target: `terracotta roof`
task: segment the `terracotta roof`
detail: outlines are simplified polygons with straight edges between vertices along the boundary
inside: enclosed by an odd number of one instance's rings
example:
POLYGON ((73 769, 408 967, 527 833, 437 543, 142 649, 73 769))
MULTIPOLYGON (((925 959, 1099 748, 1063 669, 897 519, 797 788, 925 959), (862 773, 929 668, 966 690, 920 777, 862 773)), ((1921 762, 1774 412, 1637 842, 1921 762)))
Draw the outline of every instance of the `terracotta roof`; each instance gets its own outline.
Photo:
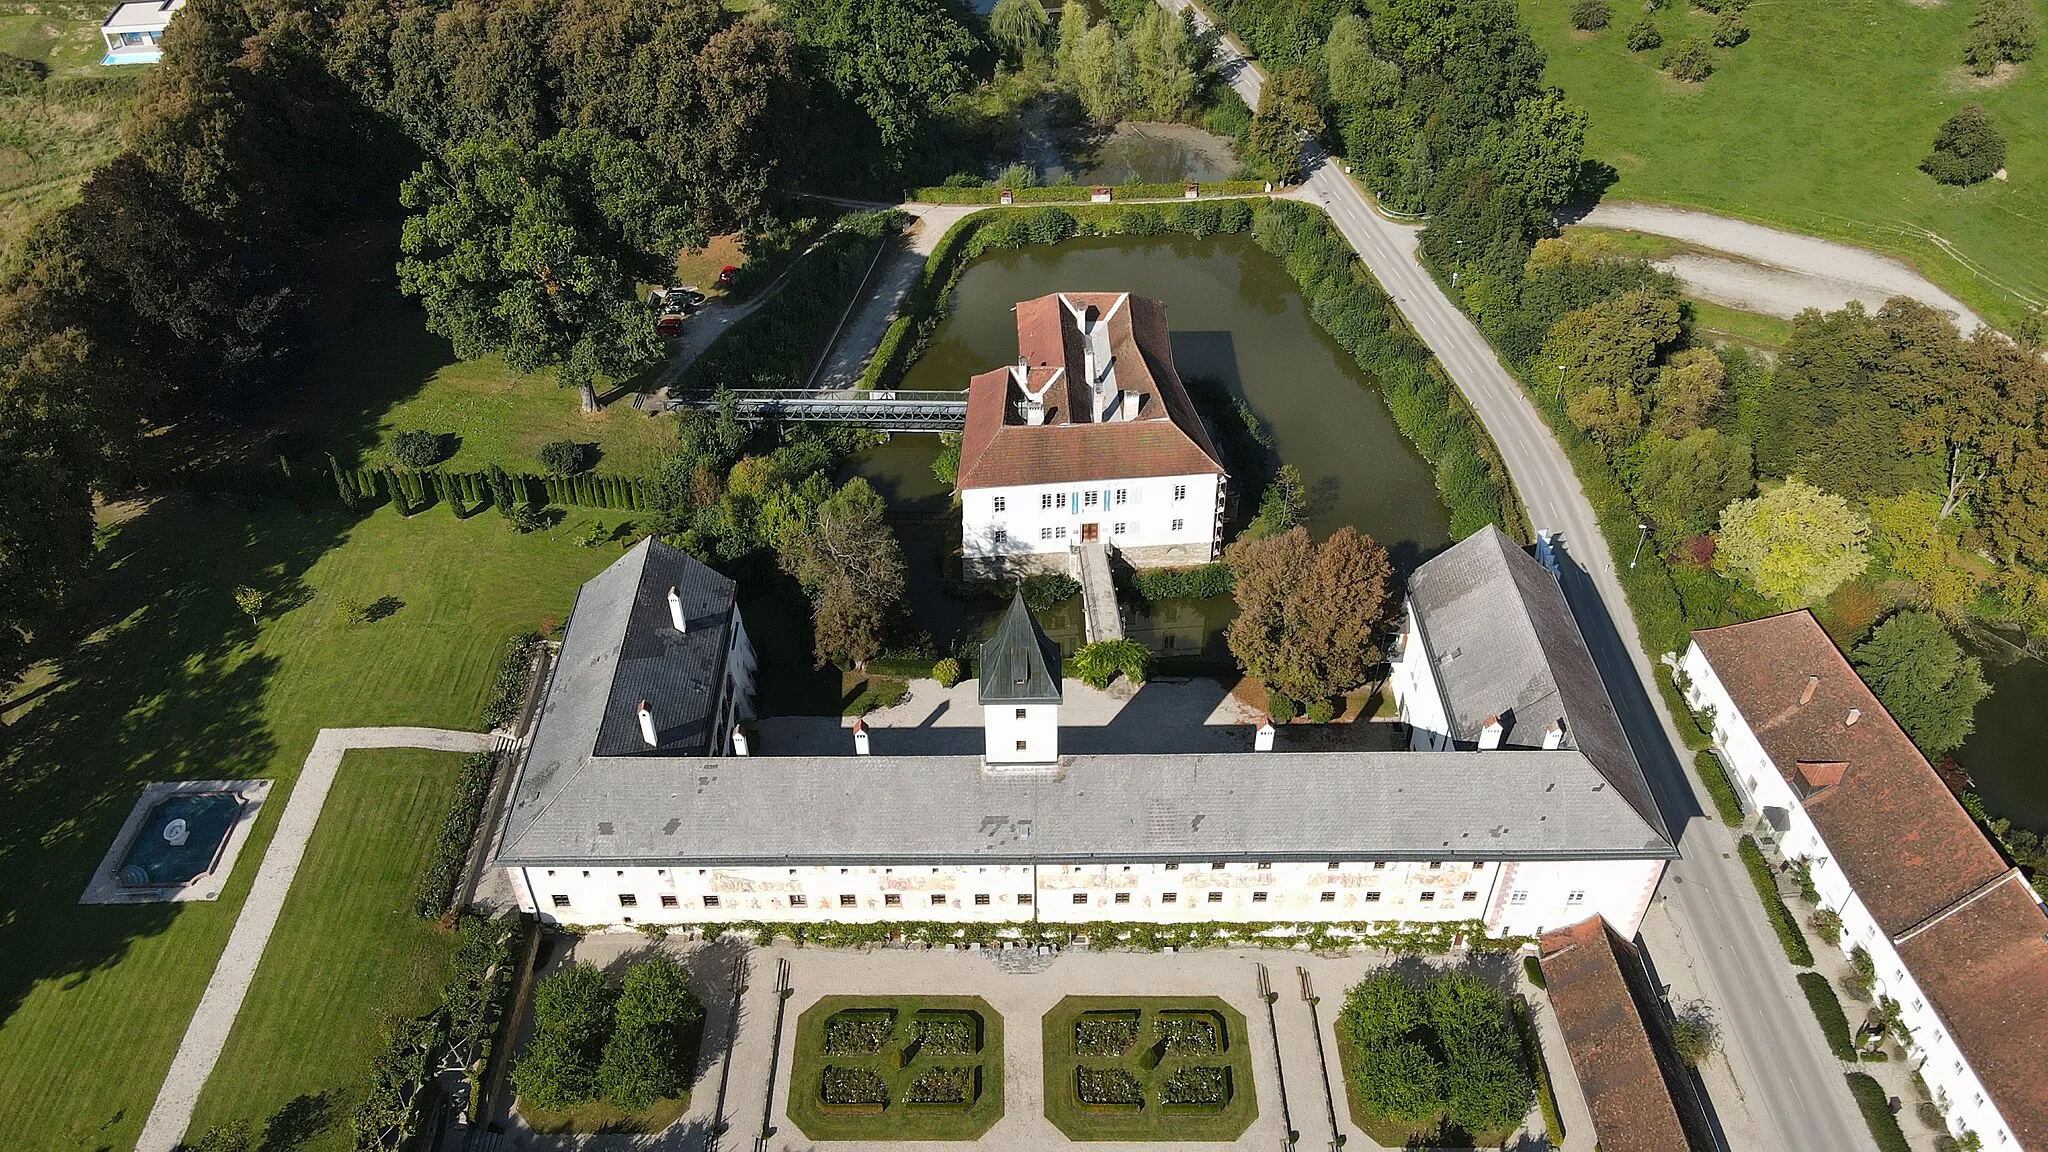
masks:
POLYGON ((1597 916, 1573 926, 1544 934, 1539 944, 1548 997, 1592 1116, 1601 1152, 1703 1152, 1714 1147, 1683 1067, 1670 1047, 1660 1008, 1636 950, 1597 916))
POLYGON ((2048 1146, 2048 1024, 2048 921, 2023 878, 2014 870, 1964 900, 1933 923, 1899 941, 1898 952, 2023 1148, 2038 1150, 2048 1146))
POLYGON ((1174 367, 1162 303, 1144 297, 1114 293, 1055 293, 1016 305, 1022 382, 1009 365, 971 378, 959 480, 962 489, 1225 472, 1220 455, 1210 441, 1174 367), (1088 380, 1091 344, 1107 352, 1091 361, 1122 396, 1106 422, 1098 422, 1088 380), (1028 425, 1018 410, 1028 387, 1045 405, 1044 424, 1028 425), (1136 403, 1135 418, 1121 419, 1121 404, 1136 403), (1097 329, 1094 341, 1083 332, 1083 323, 1097 329))
POLYGON ((1883 931, 1896 937, 1999 875, 2008 866, 1809 612, 1802 610, 1692 634, 1747 724, 1796 793, 1849 882, 1883 931), (1845 765, 1839 774, 1820 766, 1845 765))

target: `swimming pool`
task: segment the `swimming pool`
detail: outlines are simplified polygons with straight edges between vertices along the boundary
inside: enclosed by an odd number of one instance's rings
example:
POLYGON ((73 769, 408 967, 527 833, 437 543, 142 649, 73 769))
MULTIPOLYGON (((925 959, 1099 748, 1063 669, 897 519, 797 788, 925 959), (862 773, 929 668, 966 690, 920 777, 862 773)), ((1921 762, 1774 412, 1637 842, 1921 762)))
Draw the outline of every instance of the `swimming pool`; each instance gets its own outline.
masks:
POLYGON ((121 886, 132 888, 183 887, 212 871, 241 812, 244 800, 236 793, 217 791, 176 794, 151 807, 125 854, 116 876, 121 886))

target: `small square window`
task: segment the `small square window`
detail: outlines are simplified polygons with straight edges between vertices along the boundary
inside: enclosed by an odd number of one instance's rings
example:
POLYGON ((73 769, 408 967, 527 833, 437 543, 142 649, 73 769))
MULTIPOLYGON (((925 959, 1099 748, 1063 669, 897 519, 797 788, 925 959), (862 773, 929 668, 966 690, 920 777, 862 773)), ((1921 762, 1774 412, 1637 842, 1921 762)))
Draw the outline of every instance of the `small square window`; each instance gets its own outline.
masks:
POLYGON ((973 899, 973 903, 977 906, 988 906, 991 902, 991 896, 987 893, 976 893, 973 899))
POLYGON ((1211 870, 1221 870, 1225 869, 1226 865, 1224 862, 1212 862, 1210 866, 1211 870))
POLYGON ((1462 893, 1461 898, 1461 902, 1473 902, 1477 900, 1478 892, 1471 890, 1467 890, 1462 893))
POLYGON ((1114 490, 1114 504, 1121 505, 1126 503, 1128 494, 1126 489, 1121 488, 1114 490))
POLYGON ((1082 892, 1075 892, 1072 896, 1072 903, 1076 905, 1084 905, 1088 903, 1088 898, 1086 893, 1082 892))
POLYGON ((1053 508, 1053 495, 1048 493, 1041 496, 1041 510, 1047 510, 1053 508))
MULTIPOLYGON (((703 905, 708 908, 715 908, 721 906, 721 898, 717 895, 705 895, 703 898, 703 905)), ((626 898, 622 897, 622 903, 624 903, 626 898)))
POLYGON ((1018 740, 1014 742, 1016 751, 1025 751, 1027 747, 1027 741, 1023 740, 1018 740))
POLYGON ((1041 530, 1041 540, 1051 540, 1053 537, 1053 529, 1050 527, 1043 527, 1041 530))
POLYGON ((1064 491, 1055 495, 1055 505, 1058 509, 1067 507, 1067 495, 1064 491))
POLYGON ((1008 536, 1006 528, 997 528, 992 531, 991 536, 992 542, 999 545, 1007 543, 1008 536))
POLYGON ((1095 491, 1091 490, 1084 493, 1083 500, 1084 507, 1096 507, 1099 502, 1099 493, 1095 491))
POLYGON ((1180 501, 1186 498, 1188 489, 1186 485, 1175 485, 1173 491, 1173 500, 1180 501))
POLYGON ((1255 865, 1258 870, 1271 870, 1273 866, 1271 862, 1260 862, 1255 865))
POLYGON ((1475 870, 1480 869, 1484 867, 1484 861, 1473 861, 1470 865, 1471 868, 1475 870))
POLYGON ((1337 894, 1334 890, 1325 890, 1320 893, 1320 902, 1325 903, 1330 903, 1335 902, 1337 894))
POLYGON ((1510 897, 1510 904, 1515 905, 1523 905, 1527 903, 1529 893, 1525 890, 1516 890, 1511 892, 1510 897))
POLYGON ((555 894, 551 896, 552 906, 559 908, 564 907, 569 907, 571 902, 569 896, 562 894, 555 894))
MULTIPOLYGON (((623 893, 618 895, 618 902, 620 907, 633 907, 637 906, 637 895, 629 893, 623 893)), ((706 898, 708 899, 715 903, 715 898, 706 898)))
POLYGON ((1267 902, 1269 894, 1266 890, 1259 890, 1252 893, 1252 901, 1255 903, 1262 903, 1267 902))
POLYGON ((1130 893, 1126 892, 1118 892, 1114 894, 1114 903, 1122 905, 1130 903, 1130 893))
POLYGON ((1433 902, 1437 894, 1433 891, 1425 891, 1419 894, 1419 899, 1424 902, 1433 902))
POLYGON ((901 895, 897 893, 888 893, 884 895, 884 904, 888 907, 897 907, 901 905, 901 895))
POLYGON ((997 512, 1002 512, 1006 510, 1006 497, 1001 496, 993 497, 993 510, 997 512))
POLYGON ((1212 903, 1219 903, 1223 901, 1224 893, 1219 890, 1210 890, 1207 895, 1207 902, 1212 903))
POLYGON ((1427 866, 1429 870, 1433 871, 1442 869, 1443 865, 1443 861, 1430 861, 1427 866))
POLYGON ((942 893, 932 893, 930 899, 930 903, 935 906, 943 906, 946 902, 946 896, 942 893))
POLYGON ((1176 892, 1167 892, 1162 895, 1162 902, 1169 904, 1177 903, 1178 895, 1176 892))
POLYGON ((855 895, 849 894, 841 894, 838 899, 839 906, 845 908, 857 907, 857 899, 855 895))
POLYGON ((1180 866, 1177 862, 1164 864, 1164 869, 1168 871, 1178 870, 1180 866))
POLYGON ((1327 864, 1328 870, 1338 870, 1341 866, 1341 862, 1333 861, 1327 864))
POLYGON ((1378 891, 1368 891, 1365 895, 1366 902, 1379 902, 1382 894, 1378 891))
POLYGON ((803 894, 791 894, 788 898, 789 906, 793 908, 801 908, 807 906, 807 896, 803 894))
POLYGON ((1583 902, 1585 895, 1584 890, 1573 890, 1568 893, 1567 900, 1567 904, 1578 904, 1583 902))
POLYGON ((1054 529, 1054 539, 1064 539, 1067 535, 1067 529, 1063 526, 1056 526, 1054 529))
POLYGON ((1373 870, 1385 870, 1387 867, 1387 863, 1383 861, 1373 862, 1373 870))
POLYGON ((663 908, 674 908, 679 907, 679 901, 678 897, 672 894, 664 894, 660 896, 660 903, 663 908))
POLYGON ((1024 892, 1017 895, 1017 904, 1021 906, 1031 906, 1033 903, 1033 894, 1029 892, 1024 892))
POLYGON ((1171 521, 1171 530, 1175 532, 1183 531, 1185 523, 1183 519, 1176 518, 1171 521))
POLYGON ((1022 720, 1027 718, 1027 708, 1020 708, 1015 709, 1015 719, 1022 720))
POLYGON ((1123 522, 1116 522, 1113 526, 1112 534, 1119 536, 1127 534, 1127 525, 1123 522))

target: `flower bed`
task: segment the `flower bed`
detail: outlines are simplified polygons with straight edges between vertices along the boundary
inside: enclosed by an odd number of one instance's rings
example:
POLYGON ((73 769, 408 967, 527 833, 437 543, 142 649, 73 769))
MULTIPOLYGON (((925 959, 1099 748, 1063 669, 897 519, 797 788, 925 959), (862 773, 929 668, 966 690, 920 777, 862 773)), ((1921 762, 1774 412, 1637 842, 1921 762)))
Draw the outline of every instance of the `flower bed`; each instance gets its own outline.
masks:
POLYGON ((1121 1057, 1129 1051, 1138 1034, 1139 1015, 1136 1011, 1087 1013, 1074 1023, 1074 1054, 1083 1057, 1121 1057))
POLYGON ((821 999, 798 1017, 790 1071, 788 1115, 811 1141, 866 1140, 893 1144, 929 1140, 974 1140, 1001 1116, 1003 1087, 1001 1021, 982 999, 967 997, 833 997, 821 999))
POLYGON ((882 1012, 843 1012, 828 1020, 825 1026, 823 1051, 829 1055, 872 1054, 881 1052, 887 1045, 894 1031, 894 1013, 882 1012))
POLYGON ((911 1084, 905 1095, 905 1102, 914 1105, 964 1105, 972 1102, 975 1095, 977 1070, 970 1066, 933 1067, 920 1074, 911 1084))
POLYGON ((1161 1038, 1165 1054, 1177 1056, 1212 1056, 1221 1051, 1219 1022, 1213 1014, 1201 1013, 1172 1013, 1162 1012, 1155 1019, 1154 1031, 1161 1038))
POLYGON ((838 1106, 857 1105, 887 1106, 891 1098, 891 1091, 887 1082, 875 1072, 866 1068, 835 1065, 826 1065, 823 1070, 819 1097, 825 1104, 838 1106))
POLYGON ((1077 1069, 1075 1095, 1083 1105, 1142 1105, 1144 1098, 1143 1085, 1133 1073, 1118 1067, 1096 1067, 1084 1066, 1077 1069))
POLYGON ((980 1048, 978 1018, 968 1014, 919 1013, 912 1023, 912 1033, 915 1039, 918 1053, 925 1056, 973 1056, 980 1048))
POLYGON ((1179 1069, 1167 1077, 1159 1087, 1159 1100, 1164 1107, 1191 1107, 1207 1109, 1221 1109, 1228 1101, 1230 1093, 1230 1068, 1221 1066, 1192 1066, 1179 1069))

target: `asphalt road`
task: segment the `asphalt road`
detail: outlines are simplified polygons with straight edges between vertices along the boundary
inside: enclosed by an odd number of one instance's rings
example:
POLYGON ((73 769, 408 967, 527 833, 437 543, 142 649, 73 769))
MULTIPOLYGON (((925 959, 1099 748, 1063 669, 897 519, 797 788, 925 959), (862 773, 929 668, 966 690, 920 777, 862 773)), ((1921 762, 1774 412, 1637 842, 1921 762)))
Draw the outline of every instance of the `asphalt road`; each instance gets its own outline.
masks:
MULTIPOLYGON (((1684 767, 1691 756, 1662 706, 1653 678, 1658 672, 1636 642, 1635 624, 1592 510, 1568 461, 1542 419, 1473 324, 1446 297, 1416 259, 1417 229, 1379 216, 1349 177, 1312 145, 1304 159, 1311 173, 1296 197, 1324 208, 1452 377, 1498 446, 1534 526, 1561 538, 1566 595, 1683 855, 1668 871, 1659 899, 1698 949, 1705 992, 1723 1027, 1725 1052, 1744 1100, 1714 1102, 1717 1110, 1743 1109, 1751 1123, 1726 1125, 1730 1134, 1754 1130, 1757 1147, 1777 1152, 1864 1152, 1874 1146, 1816 1025, 1723 826, 1701 814, 1712 810, 1684 767)), ((1227 40, 1218 50, 1222 74, 1254 108, 1262 78, 1227 40)), ((1189 0, 1159 0, 1176 12, 1189 0)))

